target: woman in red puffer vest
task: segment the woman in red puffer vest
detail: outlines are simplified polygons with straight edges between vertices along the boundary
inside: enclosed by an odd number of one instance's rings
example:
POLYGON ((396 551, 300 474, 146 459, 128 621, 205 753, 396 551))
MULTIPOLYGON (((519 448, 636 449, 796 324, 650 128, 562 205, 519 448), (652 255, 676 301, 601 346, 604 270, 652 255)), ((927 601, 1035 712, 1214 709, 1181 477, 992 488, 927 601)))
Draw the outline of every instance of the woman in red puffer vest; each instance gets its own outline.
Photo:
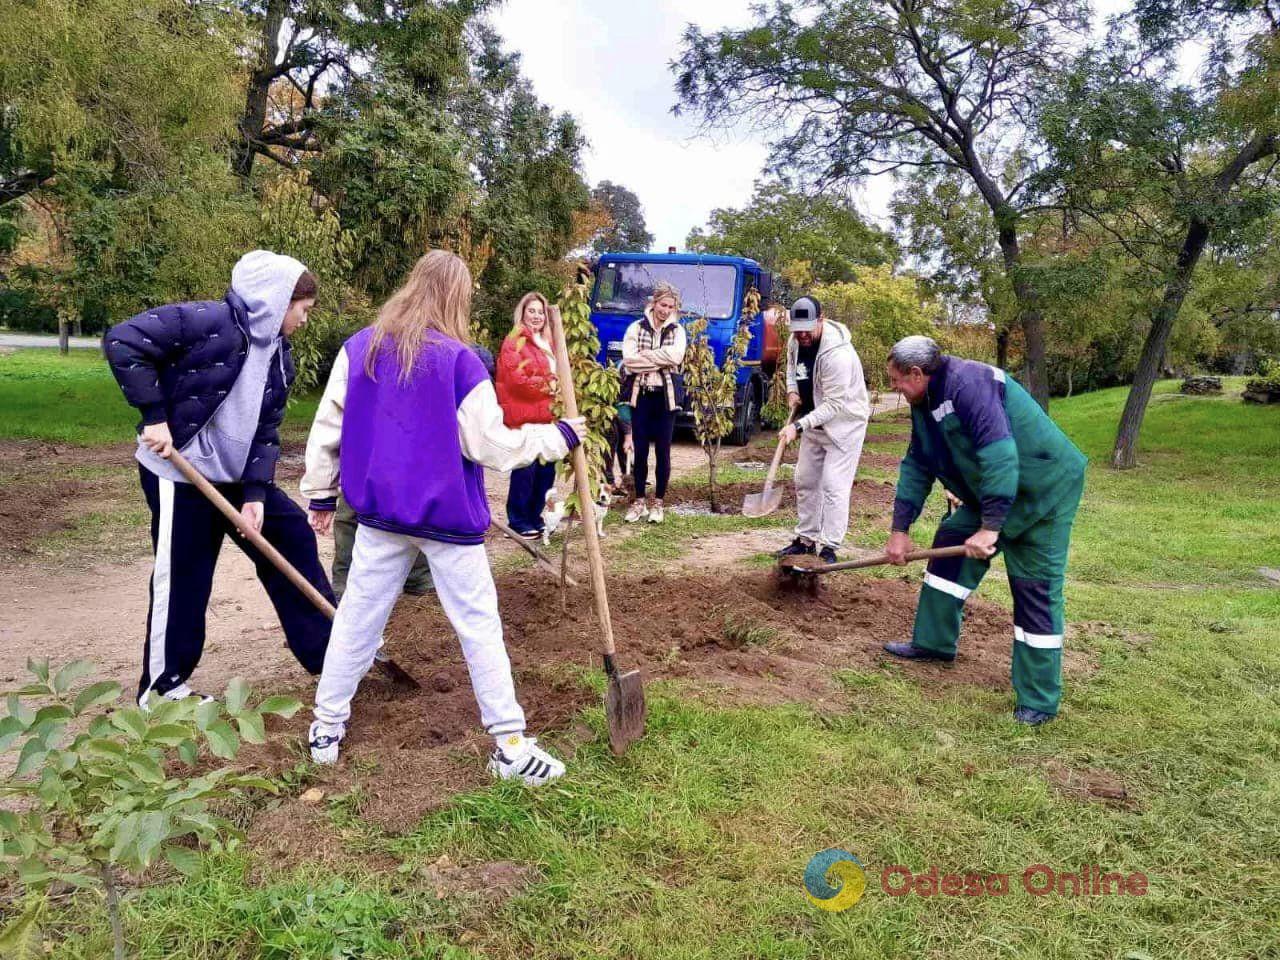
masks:
MULTIPOLYGON (((554 356, 550 342, 548 301, 541 293, 531 292, 523 296, 515 308, 512 331, 502 343, 497 365, 496 391, 506 427, 515 428, 527 424, 553 423, 555 419, 552 408, 557 391, 554 356)), ((536 539, 541 535, 543 524, 542 515, 545 499, 555 482, 555 463, 535 463, 512 471, 507 502, 507 521, 515 532, 528 539, 536 539)))

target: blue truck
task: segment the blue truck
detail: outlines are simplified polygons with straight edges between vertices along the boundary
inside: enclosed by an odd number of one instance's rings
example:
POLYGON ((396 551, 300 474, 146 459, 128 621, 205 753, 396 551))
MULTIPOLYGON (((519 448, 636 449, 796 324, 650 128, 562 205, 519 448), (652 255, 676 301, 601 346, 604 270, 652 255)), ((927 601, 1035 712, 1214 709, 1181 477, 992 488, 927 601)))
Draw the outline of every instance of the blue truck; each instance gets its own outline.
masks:
MULTIPOLYGON (((742 317, 743 293, 753 287, 760 292, 762 306, 769 302, 774 278, 754 260, 740 257, 698 254, 603 253, 597 262, 591 302, 591 318, 601 338, 600 363, 615 364, 621 358, 623 339, 629 325, 642 317, 648 296, 658 281, 666 280, 681 291, 683 323, 704 315, 708 318, 708 335, 718 363, 723 363, 725 353, 740 322, 750 324, 751 341, 737 374, 734 427, 726 441, 733 445, 745 445, 760 425, 760 416, 777 356, 777 346, 763 312, 747 318, 742 317)), ((691 426, 692 414, 687 407, 677 416, 677 426, 691 426)))

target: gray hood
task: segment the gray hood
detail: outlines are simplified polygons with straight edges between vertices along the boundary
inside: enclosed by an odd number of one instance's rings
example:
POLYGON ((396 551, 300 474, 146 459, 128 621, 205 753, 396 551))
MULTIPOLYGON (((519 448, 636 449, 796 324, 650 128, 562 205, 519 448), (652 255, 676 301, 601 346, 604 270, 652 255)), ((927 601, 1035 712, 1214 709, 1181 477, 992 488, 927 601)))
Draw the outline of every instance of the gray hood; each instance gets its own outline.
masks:
POLYGON ((269 344, 279 337, 284 317, 290 305, 292 294, 298 280, 306 268, 302 263, 291 257, 264 250, 254 250, 244 255, 232 269, 231 290, 239 296, 248 309, 249 337, 257 344, 269 344))

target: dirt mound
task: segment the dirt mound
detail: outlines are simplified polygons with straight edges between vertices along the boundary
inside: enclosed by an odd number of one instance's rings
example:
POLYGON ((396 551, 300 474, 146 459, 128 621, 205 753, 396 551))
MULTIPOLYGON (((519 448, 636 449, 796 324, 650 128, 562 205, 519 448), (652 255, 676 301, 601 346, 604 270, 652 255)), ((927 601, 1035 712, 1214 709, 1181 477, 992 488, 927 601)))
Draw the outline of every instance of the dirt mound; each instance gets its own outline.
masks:
MULTIPOLYGON (((882 653, 881 644, 909 636, 918 590, 915 580, 831 576, 817 599, 779 588, 770 569, 725 578, 707 574, 610 578, 612 614, 623 667, 641 667, 647 680, 674 679, 721 704, 806 703, 820 710, 844 708, 845 699, 835 671, 891 669, 917 681, 932 695, 963 684, 1005 691, 1010 670, 1011 622, 1008 611, 980 599, 970 600, 957 661, 953 665, 896 663, 882 653)), ((386 631, 390 651, 423 682, 420 691, 398 689, 375 670, 360 687, 341 765, 322 785, 332 793, 358 786, 360 812, 365 818, 394 831, 406 829, 457 792, 486 784, 483 760, 490 743, 479 729, 478 711, 456 639, 433 597, 402 599, 386 631)), ((498 578, 500 605, 520 697, 532 732, 551 735, 558 748, 591 740, 595 734, 572 719, 597 699, 572 668, 599 670, 598 631, 588 591, 571 591, 569 607, 562 611, 558 591, 546 581, 514 573, 498 578)))

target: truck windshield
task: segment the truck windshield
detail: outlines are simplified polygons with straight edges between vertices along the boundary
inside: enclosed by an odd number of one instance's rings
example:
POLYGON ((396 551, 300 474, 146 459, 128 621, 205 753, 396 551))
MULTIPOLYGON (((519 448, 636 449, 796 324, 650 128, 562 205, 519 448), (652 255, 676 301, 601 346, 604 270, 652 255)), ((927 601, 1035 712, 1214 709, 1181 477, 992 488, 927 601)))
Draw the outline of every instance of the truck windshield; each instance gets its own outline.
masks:
POLYGON ((736 267, 729 264, 701 264, 658 262, 605 263, 600 269, 593 306, 594 310, 602 313, 639 314, 643 312, 648 297, 657 282, 661 280, 672 284, 681 292, 681 312, 716 319, 730 319, 735 313, 736 267))

